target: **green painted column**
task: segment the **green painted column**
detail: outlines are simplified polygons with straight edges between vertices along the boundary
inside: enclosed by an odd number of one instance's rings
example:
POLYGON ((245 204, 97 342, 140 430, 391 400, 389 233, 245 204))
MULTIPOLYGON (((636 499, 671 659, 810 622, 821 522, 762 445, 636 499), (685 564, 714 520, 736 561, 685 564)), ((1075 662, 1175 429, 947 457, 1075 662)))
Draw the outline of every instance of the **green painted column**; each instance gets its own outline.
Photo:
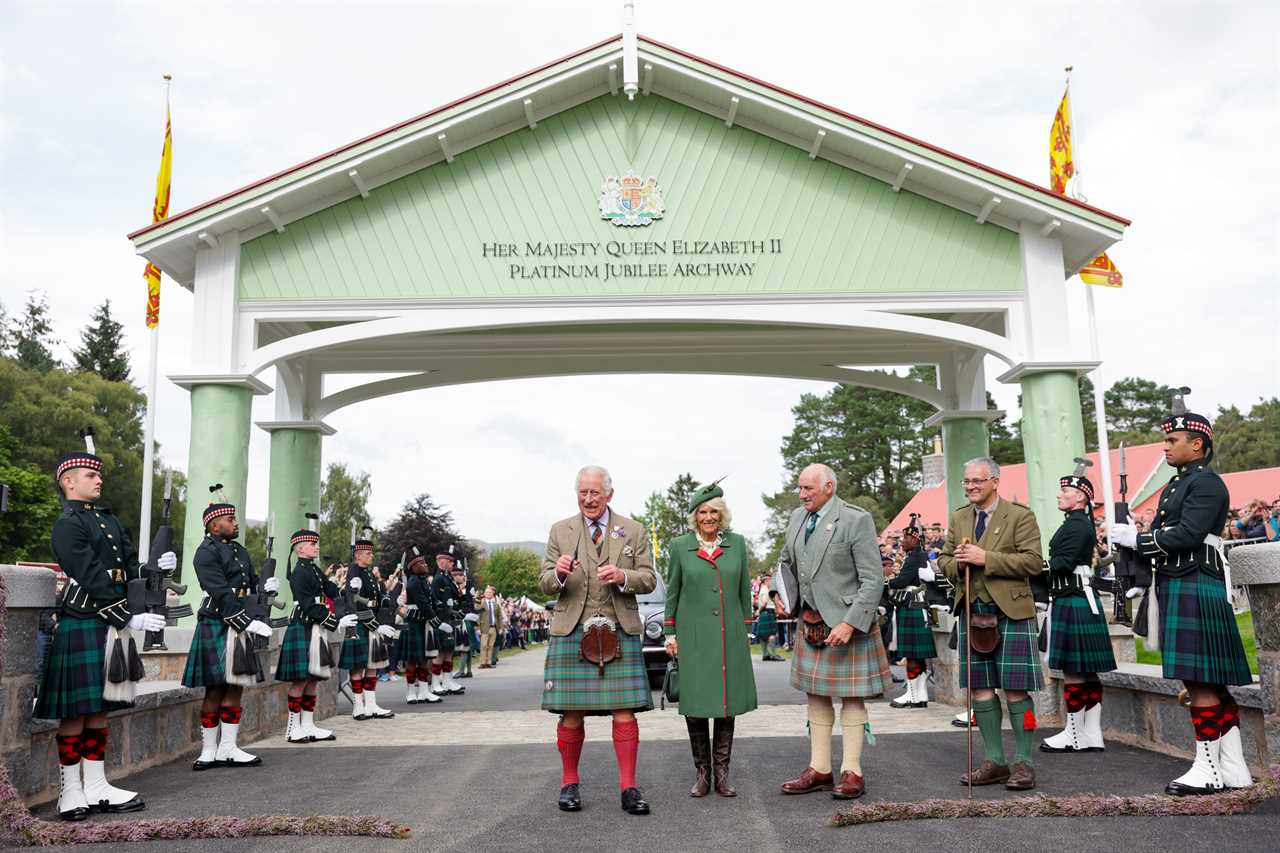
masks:
POLYGON ((210 498, 209 485, 222 483, 227 499, 243 511, 246 496, 249 438, 253 390, 245 386, 194 383, 191 387, 191 427, 187 474, 187 508, 183 538, 183 558, 181 579, 187 584, 187 593, 182 599, 196 609, 203 595, 191 567, 194 554, 204 535, 201 518, 210 498))
POLYGON ((292 594, 285 576, 290 547, 289 538, 294 531, 305 526, 305 512, 319 512, 321 469, 321 448, 323 432, 319 428, 268 427, 271 431, 270 460, 269 511, 275 518, 275 537, 273 553, 277 561, 276 575, 280 580, 279 600, 291 605, 292 594))
POLYGON ((962 484, 964 465, 968 460, 989 454, 989 437, 986 418, 964 417, 947 418, 944 414, 941 422, 946 479, 948 514, 966 502, 962 484))
POLYGON ((1048 370, 1026 374, 1020 377, 1022 393, 1022 438, 1026 460, 1029 493, 1027 500, 1040 526, 1042 543, 1046 550, 1051 536, 1063 520, 1056 503, 1060 477, 1074 470, 1074 458, 1084 455, 1085 446, 1077 376, 1075 370, 1048 370))

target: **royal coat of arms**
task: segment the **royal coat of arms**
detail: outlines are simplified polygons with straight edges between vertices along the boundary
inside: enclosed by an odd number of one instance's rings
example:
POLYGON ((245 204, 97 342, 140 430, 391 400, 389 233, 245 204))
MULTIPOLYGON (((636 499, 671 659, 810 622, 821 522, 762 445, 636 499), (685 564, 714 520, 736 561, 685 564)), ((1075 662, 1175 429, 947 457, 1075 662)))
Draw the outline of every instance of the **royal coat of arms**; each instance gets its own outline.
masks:
POLYGON ((655 175, 643 180, 631 170, 622 177, 609 176, 605 179, 599 199, 600 215, 616 226, 647 226, 653 220, 662 218, 665 208, 664 201, 655 175))

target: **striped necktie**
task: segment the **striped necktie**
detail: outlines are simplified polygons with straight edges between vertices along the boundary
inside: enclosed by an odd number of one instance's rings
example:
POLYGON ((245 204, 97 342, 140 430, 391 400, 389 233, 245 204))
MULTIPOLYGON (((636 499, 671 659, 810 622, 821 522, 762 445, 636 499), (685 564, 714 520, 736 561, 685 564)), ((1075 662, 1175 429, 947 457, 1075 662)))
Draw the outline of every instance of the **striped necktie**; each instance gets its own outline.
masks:
POLYGON ((603 533, 601 525, 598 520, 591 521, 591 536, 592 542, 596 547, 598 556, 601 551, 601 545, 603 533))

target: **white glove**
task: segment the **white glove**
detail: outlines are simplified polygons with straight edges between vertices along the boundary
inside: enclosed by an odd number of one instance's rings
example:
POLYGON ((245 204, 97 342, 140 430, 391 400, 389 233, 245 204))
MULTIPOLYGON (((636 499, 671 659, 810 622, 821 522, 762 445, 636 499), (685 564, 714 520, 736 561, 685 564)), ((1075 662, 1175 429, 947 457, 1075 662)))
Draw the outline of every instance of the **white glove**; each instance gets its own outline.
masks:
POLYGON ((936 581, 936 574, 931 567, 926 566, 919 569, 919 578, 921 582, 932 582, 936 581))
POLYGON ((474 613, 470 613, 464 616, 464 621, 471 622, 478 622, 479 615, 474 613))
POLYGON ((376 630, 376 633, 380 636, 387 639, 393 639, 399 634, 394 627, 387 625, 379 625, 376 630))
POLYGON ((270 594, 278 593, 279 589, 279 579, 275 577, 270 577, 263 582, 263 592, 270 594))
POLYGON ((159 614, 147 613, 132 616, 127 626, 130 630, 152 632, 163 630, 166 626, 166 622, 165 617, 159 614))
POLYGON ((439 627, 439 629, 447 633, 453 632, 453 626, 447 623, 442 622, 439 627))
POLYGON ((362 587, 362 580, 358 577, 353 577, 348 580, 348 586, 353 591, 359 591, 362 587))
POLYGON ((1137 529, 1134 525, 1117 523, 1112 526, 1111 533, 1112 542, 1117 545, 1130 548, 1136 548, 1137 529))
POLYGON ((244 633, 265 637, 270 637, 272 633, 271 626, 260 620, 253 620, 245 629, 244 633))
POLYGON ((878 615, 883 616, 887 615, 887 608, 882 606, 878 606, 877 609, 878 615))
POLYGON ((160 555, 157 560, 157 565, 162 571, 169 572, 175 570, 177 566, 177 560, 175 552, 169 551, 160 555))
POLYGON ((337 629, 344 631, 353 627, 357 624, 358 619, 356 614, 348 614, 338 619, 337 629))

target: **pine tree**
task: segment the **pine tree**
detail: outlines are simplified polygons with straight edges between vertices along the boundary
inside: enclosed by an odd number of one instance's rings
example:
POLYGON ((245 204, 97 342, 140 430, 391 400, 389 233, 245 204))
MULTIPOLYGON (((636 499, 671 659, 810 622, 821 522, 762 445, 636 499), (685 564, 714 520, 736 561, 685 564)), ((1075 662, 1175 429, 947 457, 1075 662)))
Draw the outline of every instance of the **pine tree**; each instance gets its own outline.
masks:
POLYGON ((23 315, 11 324, 10 335, 14 350, 14 355, 19 364, 26 368, 44 372, 61 365, 52 353, 53 329, 49 316, 49 309, 46 294, 30 291, 23 315))
POLYGON ((0 303, 0 357, 11 357, 12 342, 11 321, 7 311, 2 303, 0 303))
POLYGON ((77 369, 96 373, 109 381, 128 382, 130 377, 130 367, 127 352, 124 346, 123 325, 111 316, 110 300, 106 300, 94 312, 91 325, 82 330, 82 346, 72 352, 77 369))

